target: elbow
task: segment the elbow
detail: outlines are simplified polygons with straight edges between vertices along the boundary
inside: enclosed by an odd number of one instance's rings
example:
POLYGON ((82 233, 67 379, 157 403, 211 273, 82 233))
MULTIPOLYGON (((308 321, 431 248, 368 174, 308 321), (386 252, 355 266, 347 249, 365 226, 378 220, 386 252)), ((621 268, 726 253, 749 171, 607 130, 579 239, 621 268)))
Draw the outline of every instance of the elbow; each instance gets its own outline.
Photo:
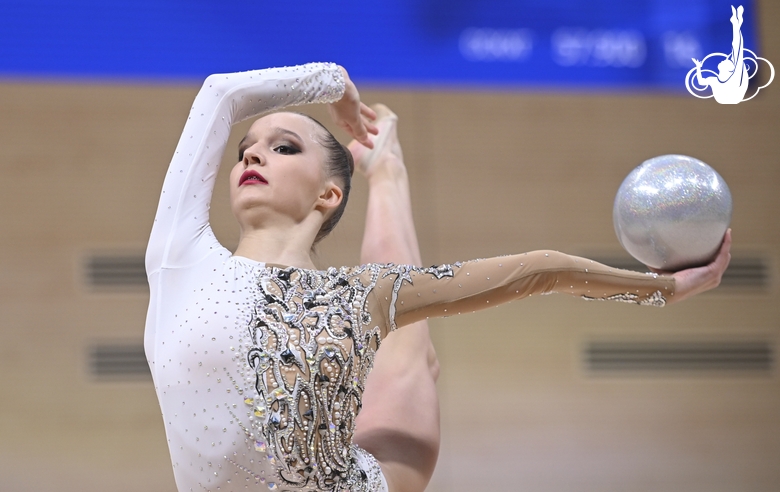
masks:
POLYGON ((554 250, 538 250, 532 253, 536 255, 540 261, 552 263, 557 265, 574 266, 577 260, 573 256, 554 250))
POLYGON ((229 82, 229 74, 212 74, 205 79, 200 92, 213 92, 217 94, 223 94, 233 87, 229 82))

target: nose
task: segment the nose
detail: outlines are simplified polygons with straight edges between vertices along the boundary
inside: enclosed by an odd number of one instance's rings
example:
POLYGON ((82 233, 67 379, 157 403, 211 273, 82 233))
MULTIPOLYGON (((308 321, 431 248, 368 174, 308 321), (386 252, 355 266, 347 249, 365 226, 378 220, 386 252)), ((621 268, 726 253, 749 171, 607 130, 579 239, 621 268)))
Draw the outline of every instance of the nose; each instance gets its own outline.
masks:
POLYGON ((263 157, 259 151, 254 147, 250 147, 244 151, 243 158, 242 162, 245 168, 252 164, 260 165, 264 165, 265 161, 263 157))

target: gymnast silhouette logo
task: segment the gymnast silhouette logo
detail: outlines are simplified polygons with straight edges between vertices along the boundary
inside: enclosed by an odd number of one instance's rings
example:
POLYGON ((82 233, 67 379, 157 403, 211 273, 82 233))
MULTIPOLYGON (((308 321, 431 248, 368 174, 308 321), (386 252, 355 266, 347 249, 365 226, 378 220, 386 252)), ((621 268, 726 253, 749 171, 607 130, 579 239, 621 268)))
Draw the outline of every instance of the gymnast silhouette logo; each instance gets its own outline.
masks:
POLYGON ((732 6, 732 15, 730 19, 733 29, 732 50, 729 55, 722 53, 713 53, 708 55, 702 60, 692 59, 695 65, 686 75, 685 82, 687 90, 696 97, 701 98, 714 97, 719 104, 735 104, 752 99, 762 89, 768 86, 774 78, 774 66, 767 60, 758 56, 752 51, 744 47, 744 43, 741 31, 744 9, 742 5, 736 9, 732 6), (769 67, 770 73, 769 80, 748 97, 745 97, 750 79, 758 73, 758 67, 761 60, 769 67), (723 59, 717 64, 718 72, 703 68, 704 63, 710 58, 723 59), (707 95, 701 95, 707 92, 707 86, 712 91, 707 95), (712 76, 703 76, 707 74, 712 76))

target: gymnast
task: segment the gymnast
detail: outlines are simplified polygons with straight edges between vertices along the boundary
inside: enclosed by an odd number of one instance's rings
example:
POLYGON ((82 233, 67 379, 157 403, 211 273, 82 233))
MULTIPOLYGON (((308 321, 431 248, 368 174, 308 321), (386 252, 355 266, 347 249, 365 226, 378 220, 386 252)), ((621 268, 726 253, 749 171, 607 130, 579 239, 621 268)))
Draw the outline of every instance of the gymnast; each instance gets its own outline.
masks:
POLYGON ((680 301, 718 285, 729 260, 730 232, 712 264, 667 275, 624 271, 550 250, 421 268, 402 153, 395 131, 396 117, 386 108, 368 109, 345 70, 335 64, 315 63, 301 66, 209 76, 197 95, 165 179, 145 259, 151 291, 144 343, 163 416, 177 486, 180 491, 221 490, 423 491, 432 473, 439 447, 438 408, 434 384, 438 369, 425 319, 471 312, 535 294, 563 292, 595 300, 611 300, 657 306, 680 301), (345 149, 319 122, 298 113, 278 112, 257 119, 239 145, 239 158, 229 177, 231 207, 242 233, 234 254, 220 245, 210 228, 208 210, 215 179, 232 124, 269 111, 305 103, 326 103, 334 121, 356 139, 345 149), (360 266, 317 269, 311 258, 313 245, 334 228, 346 205, 354 161, 369 181, 369 205, 360 266))

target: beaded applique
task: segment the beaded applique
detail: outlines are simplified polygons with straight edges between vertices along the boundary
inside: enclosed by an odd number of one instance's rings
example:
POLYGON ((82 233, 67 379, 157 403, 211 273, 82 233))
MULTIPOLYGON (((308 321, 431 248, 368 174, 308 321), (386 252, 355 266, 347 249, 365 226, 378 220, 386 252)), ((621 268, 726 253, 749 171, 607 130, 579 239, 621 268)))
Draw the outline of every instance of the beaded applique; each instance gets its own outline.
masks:
POLYGON ((325 67, 331 71, 334 79, 335 84, 327 86, 322 91, 322 95, 313 101, 317 103, 331 103, 339 101, 344 95, 346 87, 346 82, 342 70, 334 63, 324 63, 325 67))
MULTIPOLYGON (((454 275, 449 265, 424 269, 414 267, 370 264, 365 266, 317 271, 292 268, 264 268, 257 272, 257 290, 248 327, 242 335, 236 360, 240 377, 245 383, 241 392, 249 420, 244 430, 251 449, 264 455, 278 471, 278 482, 268 480, 267 485, 271 490, 288 488, 332 491, 343 490, 368 491, 368 484, 377 479, 356 467, 352 439, 357 415, 361 408, 365 381, 380 343, 380 327, 372 321, 366 301, 380 278, 395 275, 389 320, 390 329, 395 329, 394 316, 398 292, 405 281, 411 283, 410 272, 430 273, 438 278, 454 275)), ((243 421, 233 413, 234 421, 243 421)))
POLYGON ((666 299, 659 289, 652 294, 641 300, 638 295, 631 293, 621 293, 601 298, 588 296, 581 296, 583 300, 596 301, 613 301, 659 307, 663 307, 666 303, 666 299))
POLYGON ((640 305, 646 305, 658 307, 664 307, 666 303, 666 299, 659 289, 645 299, 639 302, 640 305))
POLYGON ((375 458, 369 453, 356 445, 353 445, 351 450, 356 466, 352 468, 348 477, 347 482, 349 492, 388 492, 387 484, 379 464, 375 458))

